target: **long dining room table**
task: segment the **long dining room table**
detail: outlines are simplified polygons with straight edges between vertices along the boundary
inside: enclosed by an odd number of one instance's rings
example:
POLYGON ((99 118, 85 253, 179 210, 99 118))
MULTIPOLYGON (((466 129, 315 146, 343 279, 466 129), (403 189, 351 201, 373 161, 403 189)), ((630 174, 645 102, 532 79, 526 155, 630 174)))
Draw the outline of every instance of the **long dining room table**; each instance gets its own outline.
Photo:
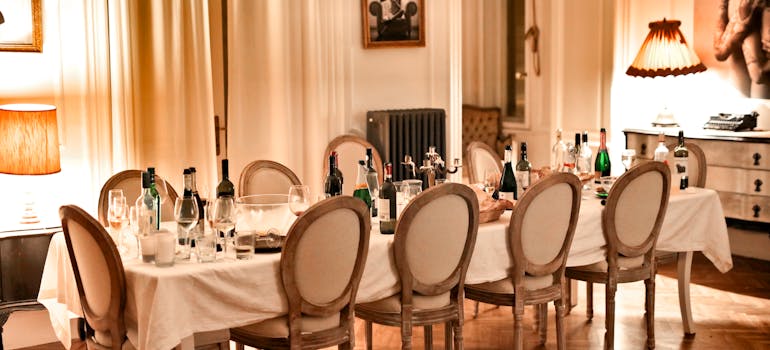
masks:
MULTIPOLYGON (((139 349, 169 349, 181 344, 183 348, 191 348, 193 333, 232 328, 286 314, 289 308, 280 281, 279 265, 280 253, 256 253, 248 260, 219 259, 215 262, 178 261, 173 267, 161 268, 134 258, 123 259, 127 284, 126 319, 129 340, 139 349)), ((686 191, 672 190, 668 207, 657 245, 657 249, 679 253, 680 304, 685 331, 693 331, 694 327, 689 307, 689 272, 693 252, 700 251, 723 273, 733 268, 726 225, 717 192, 709 189, 691 188, 686 191)), ((52 238, 45 265, 38 299, 49 311, 51 322, 58 338, 68 349, 71 342, 70 317, 83 316, 63 234, 59 233, 52 238)), ((482 283, 505 278, 511 261, 506 242, 506 233, 511 214, 509 210, 496 221, 480 224, 474 252, 467 272, 466 283, 482 283)), ((377 225, 373 224, 367 261, 357 296, 357 302, 367 302, 381 299, 399 292, 399 282, 392 252, 393 235, 380 235, 377 225)), ((601 228, 602 202, 584 190, 575 235, 567 262, 568 267, 595 263, 605 259, 605 240, 601 228)))

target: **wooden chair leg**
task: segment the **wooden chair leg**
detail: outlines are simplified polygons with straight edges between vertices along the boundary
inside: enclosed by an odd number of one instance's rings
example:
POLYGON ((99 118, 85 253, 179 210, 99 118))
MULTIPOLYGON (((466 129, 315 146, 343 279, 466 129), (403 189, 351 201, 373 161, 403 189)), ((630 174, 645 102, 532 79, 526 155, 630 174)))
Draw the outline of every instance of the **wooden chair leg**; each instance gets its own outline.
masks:
POLYGON ((586 316, 589 321, 592 320, 593 316, 593 283, 589 282, 586 282, 586 316))
POLYGON ((424 339, 425 349, 428 350, 432 350, 433 341, 432 338, 432 334, 433 334, 431 325, 427 325, 423 327, 424 329, 424 339))
POLYGON ((537 305, 538 323, 538 330, 540 345, 545 345, 547 338, 547 303, 537 305))
POLYGON ((562 294, 563 292, 563 302, 565 307, 566 307, 565 311, 565 315, 569 315, 571 313, 572 305, 571 295, 572 291, 572 280, 568 278, 565 278, 562 283, 563 287, 562 294))
POLYGON ((411 350, 412 348, 412 343, 411 324, 406 324, 402 323, 401 330, 402 346, 402 350, 411 350))
POLYGON ((448 350, 452 350, 453 346, 452 347, 453 340, 452 323, 450 322, 446 322, 444 326, 445 330, 444 335, 445 333, 445 340, 444 338, 445 345, 445 349, 448 350))
POLYGON ((245 350, 245 348, 243 344, 238 342, 236 342, 235 345, 236 350, 245 350))
POLYGON ((614 330, 615 308, 615 296, 617 285, 615 281, 610 281, 606 286, 606 296, 605 325, 606 329, 605 338, 605 349, 614 349, 614 330))
POLYGON ((338 350, 352 350, 353 348, 351 342, 348 341, 338 345, 338 350))
MULTIPOLYGON (((566 336, 564 328, 563 321, 565 313, 565 310, 563 298, 554 301, 554 305, 556 310, 556 324, 557 342, 557 346, 558 350, 566 350, 566 336)), ((570 307, 566 307, 567 311, 570 307)))
POLYGON ((654 273, 650 279, 645 280, 646 294, 645 310, 645 314, 647 330, 647 349, 655 349, 654 328, 654 309, 655 301, 654 303, 655 295, 655 275, 654 273))
POLYGON ((477 318, 479 311, 479 301, 474 301, 474 308, 473 317, 474 319, 477 318))
POLYGON ((457 350, 463 350, 464 348, 463 342, 462 325, 463 320, 461 318, 457 320, 452 322, 453 326, 454 340, 454 348, 457 350))
POLYGON ((366 322, 365 320, 365 333, 366 349, 368 350, 372 350, 372 322, 367 320, 366 322))
POLYGON ((514 350, 523 350, 523 341, 522 326, 524 310, 523 303, 516 302, 513 307, 514 329, 514 350))

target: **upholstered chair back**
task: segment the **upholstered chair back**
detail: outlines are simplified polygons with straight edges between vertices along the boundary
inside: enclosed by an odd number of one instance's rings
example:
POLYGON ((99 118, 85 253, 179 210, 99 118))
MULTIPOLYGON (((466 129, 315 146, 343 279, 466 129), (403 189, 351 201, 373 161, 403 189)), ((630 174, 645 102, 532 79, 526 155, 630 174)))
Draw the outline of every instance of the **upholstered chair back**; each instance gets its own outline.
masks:
POLYGON ((488 170, 492 170, 502 174, 502 164, 501 159, 493 149, 484 143, 475 141, 470 143, 466 149, 466 153, 465 155, 466 161, 465 163, 468 170, 469 183, 473 184, 478 183, 483 183, 488 170))
POLYGON ((409 289, 423 295, 436 295, 444 293, 457 286, 462 287, 475 242, 478 225, 478 202, 471 188, 461 184, 449 183, 428 189, 413 199, 404 210, 396 228, 394 243, 395 262, 401 278, 402 290, 409 289))
POLYGON ((323 171, 323 178, 329 171, 328 159, 331 152, 335 150, 338 154, 338 167, 343 176, 343 195, 352 195, 354 190, 358 169, 358 160, 366 160, 366 148, 372 148, 373 152, 373 165, 379 176, 378 180, 381 184, 384 177, 382 160, 379 154, 372 144, 360 137, 353 135, 346 134, 334 138, 327 146, 324 152, 323 171))
MULTIPOLYGON (((689 186, 703 188, 706 183, 706 176, 707 172, 705 152, 697 145, 686 141, 685 146, 688 150, 688 180, 689 186)), ((667 160, 672 177, 672 181, 671 185, 678 188, 679 184, 679 179, 674 160, 674 149, 679 143, 673 143, 666 146, 670 150, 667 156, 667 160)))
POLYGON ((671 175, 668 167, 660 162, 647 162, 631 168, 616 180, 609 193, 603 215, 603 229, 608 242, 608 256, 618 253, 627 258, 639 257, 653 251, 663 221, 669 198, 671 175))
POLYGON ((532 276, 543 276, 560 271, 559 279, 564 269, 577 222, 581 199, 581 182, 575 175, 564 173, 557 173, 543 179, 531 187, 521 196, 513 210, 509 231, 511 255, 514 261, 514 270, 519 277, 523 277, 525 273, 532 276))
POLYGON ((79 207, 71 205, 61 207, 59 211, 69 256, 72 266, 84 315, 89 325, 93 328, 95 332, 93 341, 104 346, 118 348, 125 341, 126 331, 123 317, 126 299, 124 291, 126 287, 125 276, 121 259, 115 245, 101 224, 79 207))
POLYGON ((262 194, 287 194, 290 186, 302 184, 296 174, 289 168, 277 162, 266 160, 257 160, 248 164, 240 174, 238 190, 238 196, 244 196, 262 194))
MULTIPOLYGON (((104 226, 108 225, 108 208, 109 210, 108 195, 109 191, 113 189, 122 189, 128 205, 133 205, 135 200, 138 198, 142 191, 141 182, 141 170, 130 169, 132 170, 125 170, 115 174, 109 178, 101 188, 98 205, 98 210, 99 220, 104 226)), ((174 221, 173 209, 175 201, 178 195, 175 189, 163 179, 156 174, 155 181, 156 185, 166 184, 167 194, 168 198, 161 205, 161 221, 174 221)))

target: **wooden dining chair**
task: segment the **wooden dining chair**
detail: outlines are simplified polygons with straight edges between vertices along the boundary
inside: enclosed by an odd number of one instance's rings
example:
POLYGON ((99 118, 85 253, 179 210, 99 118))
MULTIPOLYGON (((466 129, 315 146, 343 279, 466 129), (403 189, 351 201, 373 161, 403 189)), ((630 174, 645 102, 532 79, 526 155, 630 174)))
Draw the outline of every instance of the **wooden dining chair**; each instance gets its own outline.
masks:
POLYGON ((373 149, 373 165, 378 174, 378 180, 381 185, 384 177, 382 160, 376 148, 370 143, 364 139, 358 136, 350 134, 346 134, 338 136, 331 140, 324 151, 323 172, 323 176, 327 175, 329 171, 328 157, 332 151, 338 152, 338 169, 342 172, 343 178, 343 189, 342 193, 346 195, 352 195, 355 187, 356 178, 358 171, 358 160, 365 160, 367 147, 373 149))
MULTIPOLYGON (((103 226, 94 218, 79 207, 72 205, 64 205, 59 211, 68 252, 88 332, 86 340, 88 349, 133 349, 137 348, 128 340, 127 334, 137 330, 128 328, 124 320, 126 301, 126 278, 122 260, 115 245, 103 226)), ((224 350, 229 349, 229 330, 219 330, 193 334, 195 350, 214 349, 224 350)))
POLYGON ((556 311, 557 344, 559 349, 566 349, 566 334, 563 326, 564 308, 564 270, 577 223, 581 199, 581 182, 574 174, 558 173, 545 178, 528 189, 520 198, 513 210, 510 223, 507 232, 509 253, 513 264, 509 270, 509 276, 502 280, 465 286, 466 298, 486 303, 513 307, 514 328, 514 349, 523 349, 522 321, 525 305, 537 305, 539 309, 540 344, 545 344, 547 303, 553 301, 556 311))
MULTIPOLYGON (((104 226, 108 225, 108 208, 109 210, 108 195, 110 189, 122 189, 128 205, 132 205, 142 192, 141 181, 142 170, 131 169, 122 171, 111 176, 103 185, 100 192, 98 204, 98 212, 99 220, 104 226)), ((174 217, 173 210, 175 201, 178 195, 175 189, 167 182, 156 174, 155 177, 155 183, 160 185, 165 184, 168 198, 161 205, 161 221, 174 221, 174 217)))
POLYGON ((257 160, 246 165, 240 175, 239 181, 238 192, 239 197, 243 196, 261 194, 281 194, 288 193, 290 186, 303 184, 292 170, 280 163, 269 160, 257 160))
POLYGON ((337 345, 342 349, 351 349, 354 341, 355 299, 367 256, 370 230, 370 220, 368 208, 362 200, 348 196, 338 196, 315 204, 296 220, 289 231, 281 254, 280 273, 283 288, 288 300, 288 315, 281 316, 230 330, 231 340, 236 342, 238 349, 244 349, 244 345, 267 349, 315 349, 337 345))
POLYGON ((410 201, 404 210, 397 224, 393 245, 395 265, 398 271, 401 289, 399 293, 381 300, 357 305, 356 316, 366 321, 366 333, 367 349, 372 349, 372 322, 401 328, 402 349, 412 349, 412 326, 424 326, 426 350, 432 348, 432 324, 445 323, 445 345, 450 349, 453 342, 456 349, 461 350, 463 346, 462 328, 463 316, 464 281, 476 239, 479 208, 475 194, 469 187, 454 182, 428 189, 410 201))
POLYGON ((484 183, 487 170, 494 170, 501 174, 503 169, 502 162, 498 154, 489 146, 486 143, 475 141, 470 143, 466 149, 464 157, 467 160, 466 165, 468 172, 469 183, 473 184, 480 183, 484 183))
MULTIPOLYGON (((610 349, 614 348, 615 295, 618 283, 645 281, 646 292, 645 309, 648 348, 654 348, 654 301, 656 268, 655 247, 668 204, 671 176, 669 168, 661 162, 647 162, 631 168, 617 179, 610 190, 602 216, 602 228, 607 244, 606 260, 590 265, 566 268, 566 274, 568 278, 594 283, 606 284, 605 348, 610 349)), ((588 319, 592 318, 593 310, 587 310, 588 319)))
MULTIPOLYGON (((704 151, 696 144, 689 142, 685 142, 685 146, 688 150, 689 155, 688 160, 688 178, 689 186, 703 188, 705 187, 707 171, 706 162, 706 157, 704 151)), ((672 176, 672 186, 679 186, 679 183, 674 160, 674 149, 679 143, 672 143, 667 145, 669 152, 666 159, 672 176)))

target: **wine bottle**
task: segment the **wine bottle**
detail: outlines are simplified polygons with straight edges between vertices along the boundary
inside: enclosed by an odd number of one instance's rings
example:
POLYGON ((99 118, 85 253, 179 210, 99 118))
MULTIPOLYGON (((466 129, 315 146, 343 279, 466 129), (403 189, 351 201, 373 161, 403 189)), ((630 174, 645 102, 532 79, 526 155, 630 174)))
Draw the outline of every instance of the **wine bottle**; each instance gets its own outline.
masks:
POLYGON ((393 234, 396 226, 396 216, 397 212, 396 205, 396 188, 392 181, 392 163, 385 163, 384 180, 379 192, 378 214, 379 218, 380 232, 383 234, 393 234))
POLYGON ((567 142, 566 149, 563 166, 562 167, 562 172, 570 173, 574 174, 577 173, 576 166, 577 160, 576 156, 577 150, 576 146, 571 142, 567 142))
POLYGON ((504 158, 505 162, 499 188, 499 199, 503 199, 511 201, 518 199, 517 192, 517 184, 512 165, 512 148, 510 145, 506 145, 504 158))
POLYGON ((663 132, 660 132, 658 136, 658 144, 654 152, 654 161, 658 161, 663 162, 667 164, 667 157, 669 151, 665 144, 665 136, 663 132))
MULTIPOLYGON (((184 187, 183 194, 183 198, 193 198, 192 188, 191 187, 191 173, 189 168, 183 169, 183 181, 184 187)), ((192 245, 192 231, 188 232, 181 228, 181 224, 178 224, 177 232, 178 234, 178 240, 180 245, 185 245, 189 244, 192 245)), ((191 210, 189 201, 183 202, 182 211, 188 212, 191 210)))
POLYGON ((578 172, 580 175, 590 174, 591 170, 592 151, 588 143, 588 132, 584 131, 582 135, 582 142, 580 148, 578 172))
MULTIPOLYGON (((135 202, 135 207, 137 211, 138 234, 140 242, 145 242, 147 237, 154 233, 156 229, 158 220, 157 213, 157 203, 151 192, 151 174, 148 172, 142 172, 142 192, 135 202)), ((140 243, 141 247, 141 254, 144 262, 153 262, 155 257, 155 252, 154 245, 149 243, 145 247, 144 243, 140 243)))
POLYGON ((340 185, 344 184, 344 178, 339 166, 339 153, 335 151, 332 151, 331 154, 334 158, 335 170, 335 174, 339 179, 340 185))
POLYGON ((373 199, 379 198, 379 186, 378 175, 376 171, 373 166, 373 153, 372 148, 366 148, 366 158, 367 156, 366 165, 367 169, 366 176, 366 181, 370 196, 373 200, 371 202, 371 217, 378 217, 378 208, 377 201, 373 199))
POLYGON ((205 221, 204 203, 198 192, 197 188, 196 167, 190 167, 191 187, 192 194, 199 209, 199 218, 198 222, 195 227, 190 231, 194 238, 204 233, 205 221))
POLYGON ((679 187, 681 191, 689 187, 688 168, 688 164, 689 152, 685 145, 685 141, 683 132, 681 129, 678 134, 678 145, 674 149, 674 161, 677 175, 679 176, 680 183, 679 187))
POLYGON ((155 202, 156 214, 156 218, 157 218, 155 226, 155 230, 160 230, 160 221, 162 220, 161 211, 161 200, 160 195, 157 189, 155 179, 155 167, 148 167, 147 172, 149 173, 150 181, 150 192, 153 197, 155 202))
POLYGON ((528 160, 527 155, 527 146, 526 142, 522 142, 520 148, 520 159, 516 166, 516 181, 518 188, 518 193, 522 193, 530 186, 531 174, 531 164, 528 160))
POLYGON ((217 187, 217 198, 224 197, 235 197, 234 184, 229 180, 229 163, 228 159, 222 159, 221 163, 222 171, 222 179, 217 187))
POLYGON ((328 198, 329 197, 337 196, 341 195, 342 189, 342 179, 337 174, 338 172, 336 164, 336 152, 332 152, 329 157, 329 172, 325 180, 324 189, 325 196, 328 198))
POLYGON ((567 150, 566 144, 562 141, 562 130, 557 128, 556 135, 557 141, 552 147, 551 151, 552 155, 552 161, 551 166, 554 172, 559 172, 563 171, 565 158, 567 150))
POLYGON ((594 180, 597 185, 600 181, 600 177, 605 176, 610 176, 611 172, 611 167, 609 154, 606 145, 606 129, 601 127, 600 132, 600 144, 598 152, 596 157, 594 169, 595 171, 595 175, 594 180))
POLYGON ((366 180, 366 174, 367 170, 364 160, 359 160, 358 174, 355 187, 354 189, 353 196, 362 200, 367 204, 367 207, 371 209, 371 197, 366 180))

